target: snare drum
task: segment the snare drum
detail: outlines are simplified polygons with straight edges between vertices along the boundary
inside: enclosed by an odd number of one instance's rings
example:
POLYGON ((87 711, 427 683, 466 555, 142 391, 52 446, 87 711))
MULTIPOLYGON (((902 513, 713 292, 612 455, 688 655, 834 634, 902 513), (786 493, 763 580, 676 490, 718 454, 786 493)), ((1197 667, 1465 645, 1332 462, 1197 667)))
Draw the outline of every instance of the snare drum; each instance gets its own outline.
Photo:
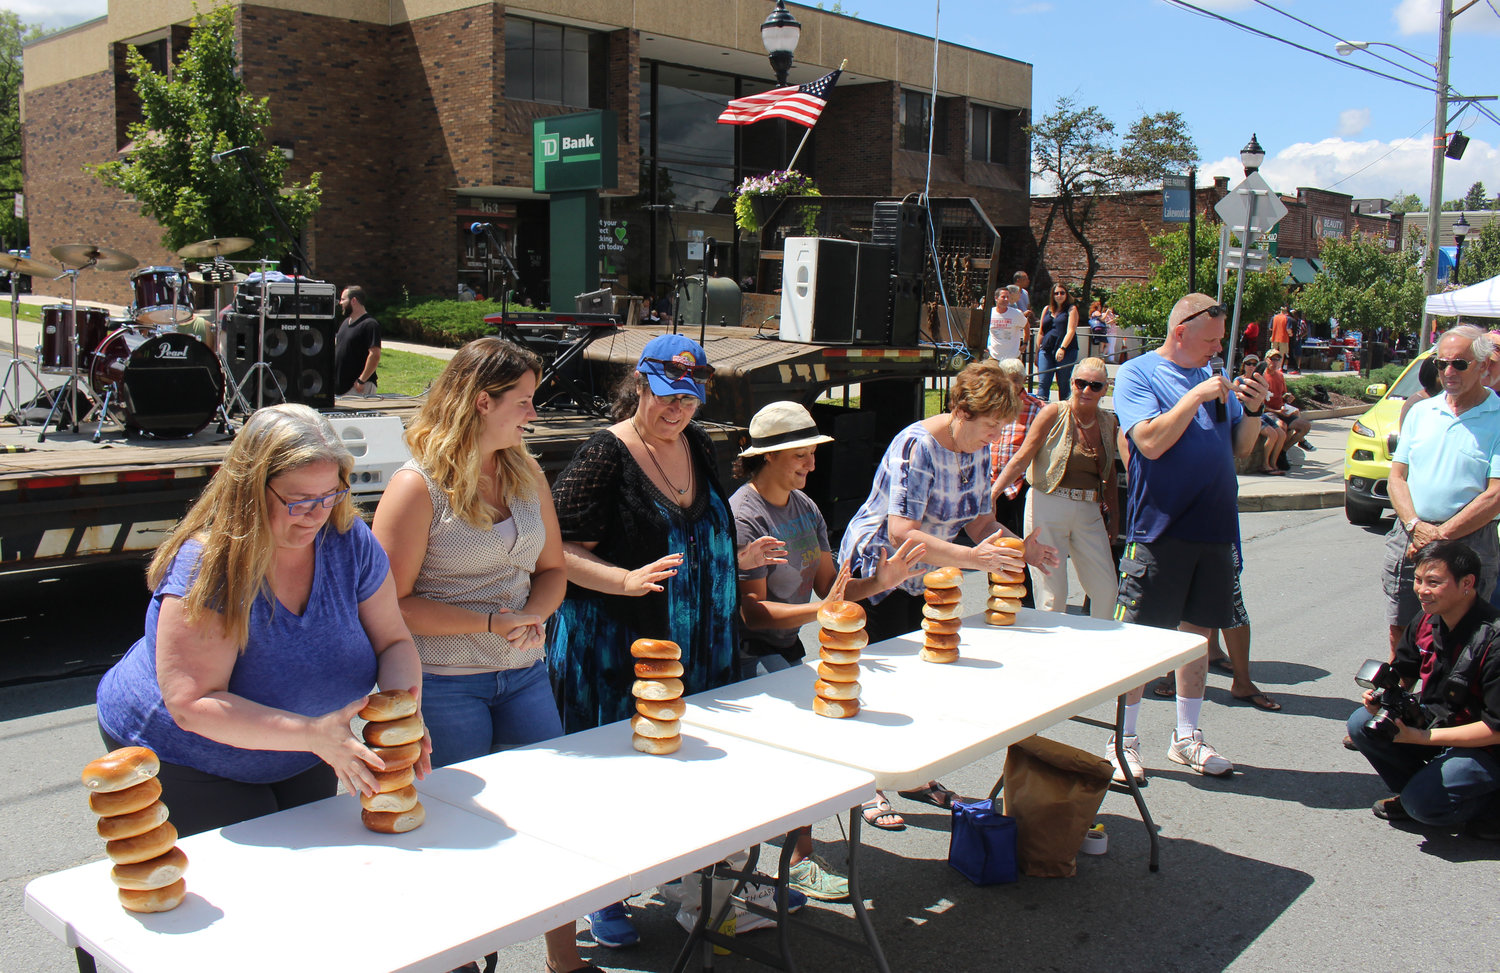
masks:
POLYGON ((191 335, 171 332, 156 333, 136 327, 127 327, 109 334, 94 355, 90 371, 90 384, 101 396, 109 389, 128 429, 138 429, 161 438, 181 438, 193 435, 212 420, 222 401, 225 388, 224 370, 216 354, 206 345, 191 335))
POLYGON ((42 310, 42 331, 39 362, 40 371, 50 373, 67 373, 72 371, 75 346, 78 354, 79 371, 87 372, 91 355, 109 332, 108 312, 101 308, 78 306, 76 313, 76 347, 71 304, 46 305, 42 310))
POLYGON ((131 274, 130 278, 135 298, 135 322, 152 327, 168 327, 189 320, 192 315, 191 292, 187 275, 182 271, 174 268, 157 266, 140 269, 131 274))

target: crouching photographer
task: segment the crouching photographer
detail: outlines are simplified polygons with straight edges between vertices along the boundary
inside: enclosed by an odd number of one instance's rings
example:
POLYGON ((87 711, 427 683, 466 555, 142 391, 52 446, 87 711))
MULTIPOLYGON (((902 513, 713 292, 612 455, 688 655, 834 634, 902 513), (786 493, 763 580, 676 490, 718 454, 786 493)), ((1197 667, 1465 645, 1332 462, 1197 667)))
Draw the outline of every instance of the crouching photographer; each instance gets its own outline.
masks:
POLYGON ((1407 627, 1389 667, 1372 661, 1361 671, 1360 682, 1367 687, 1361 707, 1347 720, 1350 739, 1396 796, 1375 802, 1374 815, 1389 821, 1415 820, 1433 826, 1455 828, 1466 825, 1479 837, 1500 838, 1500 613, 1475 593, 1481 563, 1474 551, 1460 541, 1441 539, 1428 543, 1417 552, 1414 588, 1422 610, 1407 627), (1406 692, 1420 679, 1421 687, 1413 698, 1406 692))

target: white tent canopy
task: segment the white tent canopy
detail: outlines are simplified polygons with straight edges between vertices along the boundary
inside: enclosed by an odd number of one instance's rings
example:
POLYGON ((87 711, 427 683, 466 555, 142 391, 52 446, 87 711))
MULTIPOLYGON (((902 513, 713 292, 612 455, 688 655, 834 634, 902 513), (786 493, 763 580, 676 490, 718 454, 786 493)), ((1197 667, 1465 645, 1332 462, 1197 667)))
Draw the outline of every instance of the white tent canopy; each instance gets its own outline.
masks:
POLYGON ((1426 298, 1425 307, 1427 314, 1446 317, 1464 316, 1500 317, 1500 275, 1488 280, 1457 290, 1434 294, 1426 298))

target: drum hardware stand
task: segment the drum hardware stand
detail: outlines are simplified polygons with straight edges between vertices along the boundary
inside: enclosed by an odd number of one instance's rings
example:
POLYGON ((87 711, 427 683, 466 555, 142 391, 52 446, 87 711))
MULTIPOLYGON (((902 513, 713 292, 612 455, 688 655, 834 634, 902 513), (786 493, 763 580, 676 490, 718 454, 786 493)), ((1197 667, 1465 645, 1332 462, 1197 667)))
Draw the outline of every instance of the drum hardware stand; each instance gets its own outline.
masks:
POLYGON ((40 374, 32 363, 20 357, 18 322, 19 296, 18 292, 20 273, 12 269, 9 273, 11 295, 12 353, 5 372, 4 378, 0 380, 0 416, 5 415, 4 404, 9 397, 18 428, 27 424, 20 400, 21 372, 29 374, 38 388, 45 390, 40 374))
MULTIPOLYGON (((70 308, 69 313, 72 350, 71 372, 63 387, 54 393, 53 403, 43 424, 37 442, 46 442, 46 430, 62 403, 66 394, 70 402, 68 413, 72 432, 77 433, 79 426, 78 403, 79 384, 78 369, 79 347, 78 343, 76 283, 79 272, 94 265, 97 261, 96 256, 78 268, 65 269, 54 281, 67 277, 70 282, 70 308)), ((60 415, 56 431, 61 432, 64 424, 60 415)), ((94 411, 91 403, 90 415, 94 411)))
MULTIPOLYGON (((282 402, 287 401, 285 391, 271 368, 264 360, 265 332, 269 301, 268 286, 266 271, 270 264, 269 258, 262 257, 259 263, 261 276, 260 281, 262 291, 258 320, 257 351, 256 360, 238 384, 234 381, 232 369, 226 369, 229 376, 227 383, 232 390, 234 399, 247 417, 253 412, 243 393, 243 388, 259 370, 263 369, 275 385, 282 402)), ((264 382, 257 382, 255 387, 256 397, 256 410, 264 406, 264 382)))

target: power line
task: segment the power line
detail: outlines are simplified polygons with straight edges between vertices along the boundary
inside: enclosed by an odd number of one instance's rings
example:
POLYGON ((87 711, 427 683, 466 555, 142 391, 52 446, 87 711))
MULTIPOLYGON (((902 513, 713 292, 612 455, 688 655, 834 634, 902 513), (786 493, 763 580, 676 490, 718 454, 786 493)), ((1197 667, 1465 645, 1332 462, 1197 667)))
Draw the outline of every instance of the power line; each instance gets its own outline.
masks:
POLYGON ((1390 149, 1385 153, 1359 169, 1322 188, 1331 189, 1343 183, 1388 157, 1411 141, 1419 133, 1426 129, 1428 123, 1425 119, 1413 132, 1406 137, 1393 143, 1390 149))
MULTIPOLYGON (((1349 40, 1311 23, 1273 5, 1265 0, 1252 0, 1257 4, 1275 12, 1338 42, 1350 44, 1349 40)), ((1369 55, 1422 78, 1426 80, 1431 80, 1425 73, 1367 48, 1363 51, 1369 55)))

